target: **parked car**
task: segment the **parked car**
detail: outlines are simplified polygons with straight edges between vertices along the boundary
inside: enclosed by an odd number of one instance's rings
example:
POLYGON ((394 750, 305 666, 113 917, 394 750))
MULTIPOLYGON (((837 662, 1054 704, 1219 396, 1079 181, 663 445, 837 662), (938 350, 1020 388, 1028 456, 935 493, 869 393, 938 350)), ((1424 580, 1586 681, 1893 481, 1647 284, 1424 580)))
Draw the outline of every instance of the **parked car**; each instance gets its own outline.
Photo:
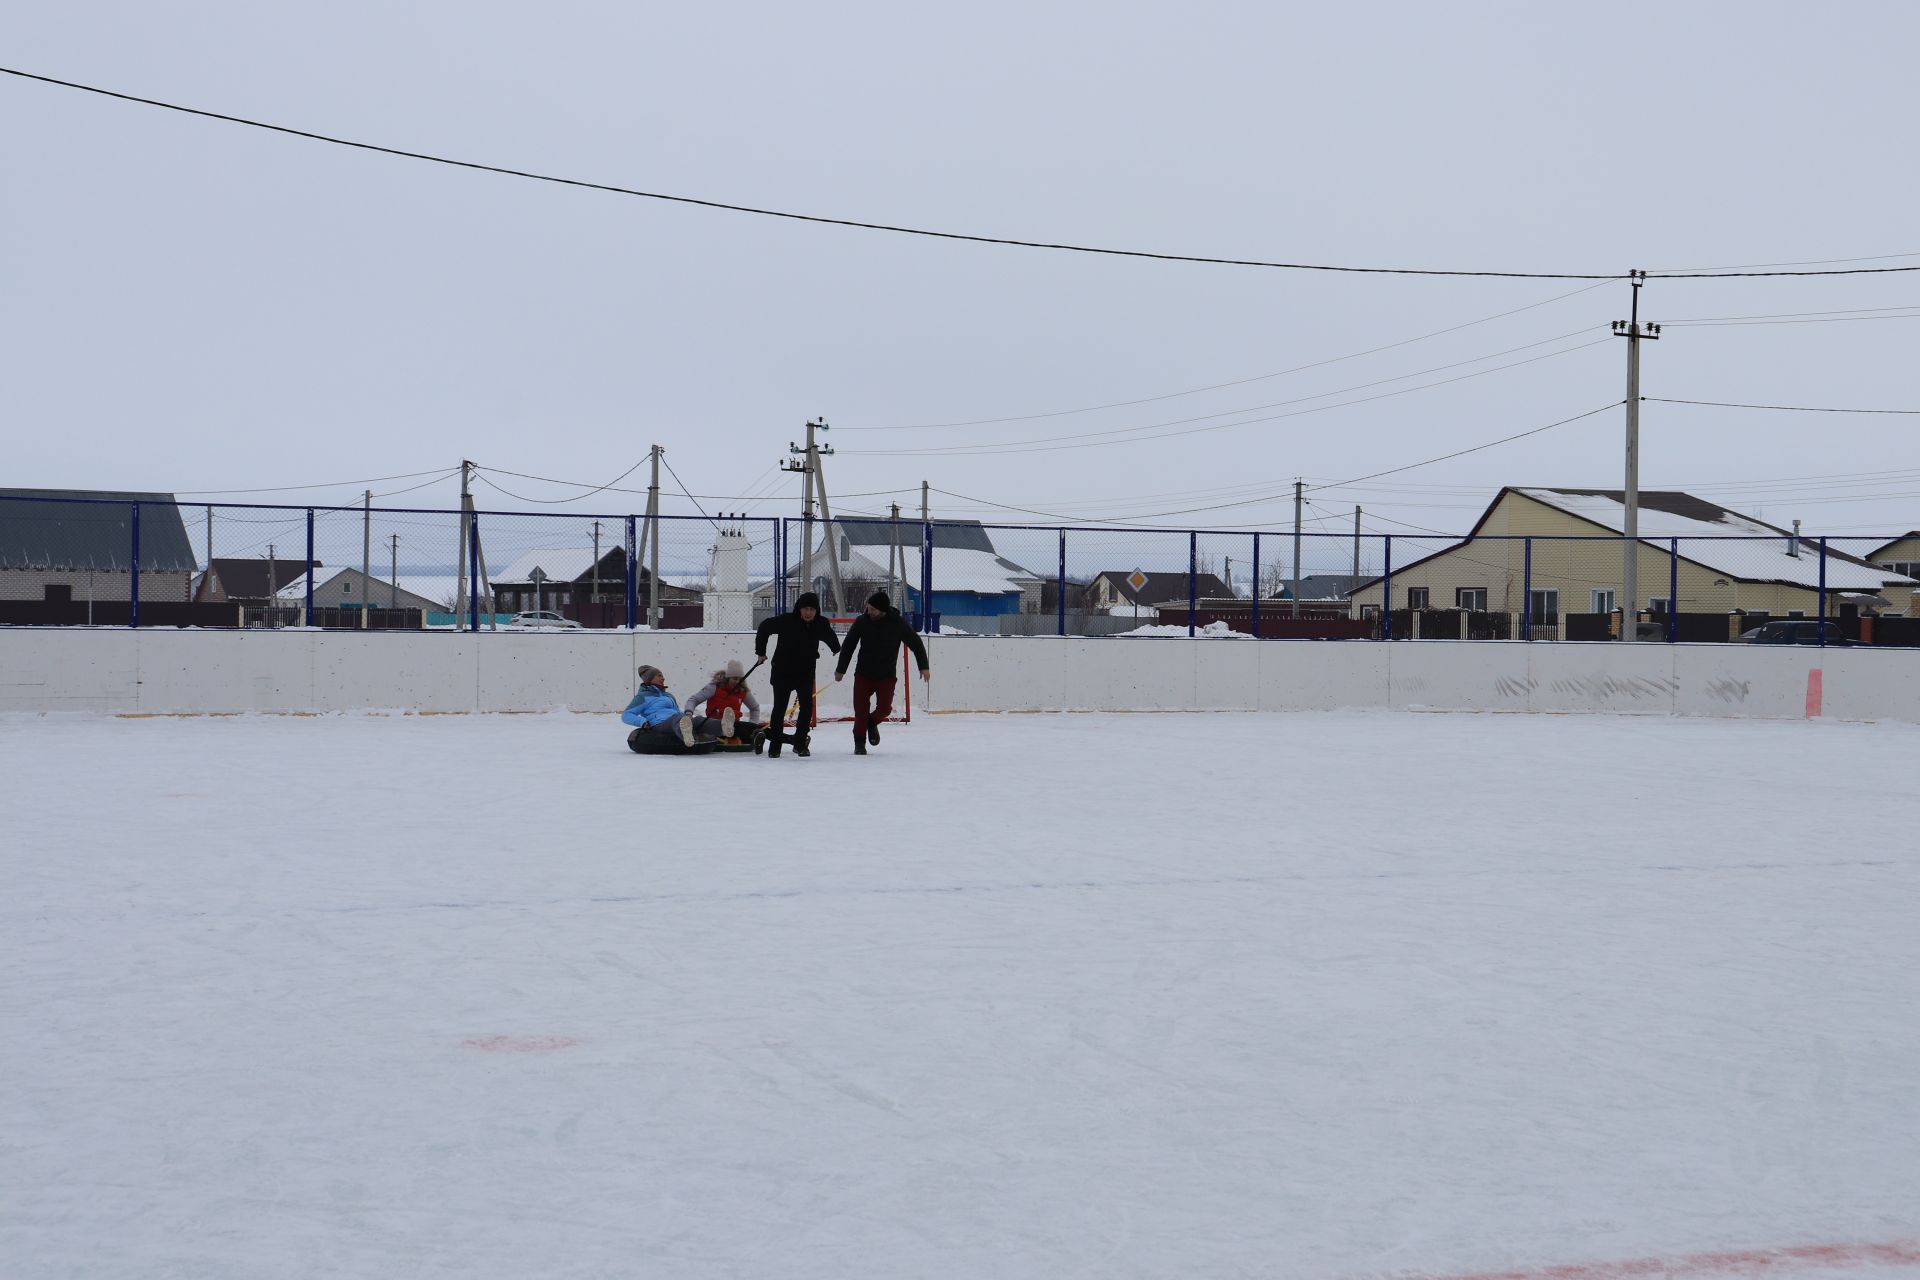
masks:
POLYGON ((552 611, 527 611, 513 614, 507 625, 513 628, 544 629, 582 629, 582 624, 564 617, 552 611))
POLYGON ((1821 627, 1825 627, 1825 643, 1829 646, 1851 646, 1857 643, 1841 635, 1836 623, 1830 621, 1823 623, 1817 620, 1788 619, 1770 621, 1740 635, 1739 640, 1744 643, 1806 645, 1820 645, 1821 627))

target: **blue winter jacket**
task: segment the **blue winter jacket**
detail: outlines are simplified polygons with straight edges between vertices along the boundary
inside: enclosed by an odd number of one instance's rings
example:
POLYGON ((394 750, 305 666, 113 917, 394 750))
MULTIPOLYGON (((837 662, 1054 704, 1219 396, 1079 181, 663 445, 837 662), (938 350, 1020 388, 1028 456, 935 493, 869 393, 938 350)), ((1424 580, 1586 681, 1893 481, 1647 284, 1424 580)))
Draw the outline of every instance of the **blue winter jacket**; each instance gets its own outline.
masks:
POLYGON ((647 727, 661 724, 680 713, 681 709, 673 697, 662 688, 649 684, 642 684, 621 717, 624 723, 633 727, 647 727))

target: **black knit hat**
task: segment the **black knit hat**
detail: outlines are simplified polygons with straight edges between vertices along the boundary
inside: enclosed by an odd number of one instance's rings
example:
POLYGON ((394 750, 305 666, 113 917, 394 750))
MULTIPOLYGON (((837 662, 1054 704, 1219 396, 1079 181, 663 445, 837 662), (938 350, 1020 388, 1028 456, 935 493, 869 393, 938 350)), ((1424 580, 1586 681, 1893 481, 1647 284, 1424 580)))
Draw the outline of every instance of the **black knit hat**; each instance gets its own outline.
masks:
POLYGON ((801 609, 810 607, 818 610, 820 606, 819 598, 816 592, 809 591, 799 595, 793 607, 796 612, 801 609))
POLYGON ((885 591, 876 591, 867 600, 866 604, 884 611, 891 607, 890 599, 885 591))

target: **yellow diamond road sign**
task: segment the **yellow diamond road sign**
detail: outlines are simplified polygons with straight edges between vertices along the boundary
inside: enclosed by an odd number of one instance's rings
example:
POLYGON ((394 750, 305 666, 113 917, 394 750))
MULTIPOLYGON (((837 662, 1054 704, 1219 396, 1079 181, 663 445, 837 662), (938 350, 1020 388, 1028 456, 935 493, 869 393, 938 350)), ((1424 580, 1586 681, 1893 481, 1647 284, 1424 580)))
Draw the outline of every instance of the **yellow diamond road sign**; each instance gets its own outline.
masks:
POLYGON ((1148 577, 1137 568, 1124 580, 1132 589, 1137 592, 1143 589, 1148 581, 1148 577))

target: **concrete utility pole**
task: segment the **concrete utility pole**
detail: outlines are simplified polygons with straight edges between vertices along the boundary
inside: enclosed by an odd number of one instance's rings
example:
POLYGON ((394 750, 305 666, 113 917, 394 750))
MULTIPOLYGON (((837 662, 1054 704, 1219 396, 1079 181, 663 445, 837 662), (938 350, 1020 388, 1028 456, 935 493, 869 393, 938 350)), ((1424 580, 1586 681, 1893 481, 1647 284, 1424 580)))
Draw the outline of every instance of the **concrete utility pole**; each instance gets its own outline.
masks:
POLYGON ((889 544, 888 589, 890 597, 894 599, 896 607, 904 609, 906 604, 904 549, 899 526, 900 508, 899 503, 891 503, 890 508, 891 521, 889 544), (895 566, 898 562, 898 584, 895 577, 895 566))
POLYGON ((1627 367, 1625 469, 1623 496, 1625 543, 1624 547, 1622 620, 1621 637, 1623 642, 1631 643, 1637 641, 1638 585, 1637 576, 1638 544, 1639 478, 1640 343, 1643 338, 1656 339, 1660 336, 1660 325, 1642 323, 1639 318, 1640 292, 1647 272, 1637 269, 1630 272, 1632 291, 1631 320, 1612 322, 1614 335, 1627 337, 1627 367))
POLYGON ((363 502, 363 557, 361 591, 362 596, 360 625, 361 629, 368 629, 370 625, 371 591, 370 567, 371 515, 371 493, 369 489, 364 491, 363 502))
POLYGON ((1361 541, 1362 537, 1361 526, 1361 507, 1356 504, 1354 516, 1353 551, 1352 576, 1357 587, 1361 569, 1361 541))
MULTIPOLYGON (((840 564, 839 546, 832 529, 833 523, 821 460, 823 454, 832 454, 831 446, 820 446, 815 449, 813 459, 815 489, 820 504, 823 523, 823 534, 827 547, 829 570, 836 615, 844 616, 848 613, 846 595, 840 564)), ((827 429, 827 424, 822 420, 818 425, 821 430, 827 429)))
POLYGON ((597 520, 593 522, 593 575, 590 590, 590 600, 597 606, 600 602, 601 592, 600 553, 601 541, 601 522, 597 520))
POLYGON ((1297 478, 1294 488, 1293 565, 1293 577, 1291 589, 1291 616, 1297 618, 1300 613, 1302 540, 1302 512, 1304 492, 1304 483, 1297 478))
POLYGON ((390 550, 390 576, 389 583, 390 587, 389 606, 390 610, 397 609, 397 554, 399 535, 396 533, 389 536, 390 550))
POLYGON ((813 524, 816 428, 824 429, 825 423, 818 420, 809 420, 806 425, 806 442, 804 449, 789 440, 789 459, 781 464, 782 470, 802 475, 802 496, 803 540, 800 570, 800 592, 810 591, 812 582, 813 524))
POLYGON ((651 450, 652 466, 648 502, 648 516, 652 532, 651 559, 649 565, 648 628, 659 630, 661 615, 659 557, 660 553, 659 500, 659 475, 662 450, 656 443, 651 450))
POLYGON ((202 581, 203 594, 211 598, 213 547, 213 504, 208 504, 206 510, 206 531, 205 536, 206 558, 206 575, 202 581))
POLYGON ((461 477, 460 503, 461 517, 459 521, 456 584, 453 608, 456 619, 466 608, 467 595, 468 549, 470 537, 469 527, 471 503, 470 484, 471 462, 463 459, 460 465, 461 477))
POLYGON ((923 480, 921 487, 921 510, 923 523, 930 523, 930 505, 929 500, 930 482, 923 480))
POLYGON ((270 628, 278 627, 277 618, 272 611, 277 605, 277 588, 276 545, 269 543, 269 559, 268 588, 266 606, 268 611, 265 616, 265 625, 270 628))

